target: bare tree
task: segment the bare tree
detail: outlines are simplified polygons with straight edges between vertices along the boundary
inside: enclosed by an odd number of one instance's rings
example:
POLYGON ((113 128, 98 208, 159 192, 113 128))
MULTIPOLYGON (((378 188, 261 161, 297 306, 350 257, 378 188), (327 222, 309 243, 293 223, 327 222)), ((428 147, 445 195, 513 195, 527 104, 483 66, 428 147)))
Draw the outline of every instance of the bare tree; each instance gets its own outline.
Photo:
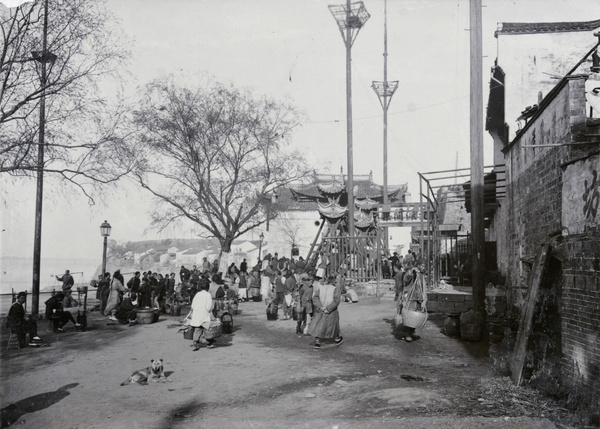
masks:
POLYGON ((120 133, 124 131, 124 107, 110 105, 100 89, 99 81, 109 81, 116 88, 123 75, 123 66, 129 56, 125 40, 103 0, 48 0, 48 31, 46 52, 42 46, 44 1, 26 3, 17 8, 7 8, 0 3, 1 44, 0 49, 0 172, 16 176, 27 176, 39 170, 37 158, 37 135, 39 131, 39 102, 44 93, 46 104, 45 163, 42 167, 44 172, 71 182, 86 192, 86 186, 114 181, 130 168, 131 155, 127 154, 120 133), (46 66, 45 80, 41 75, 41 62, 46 66))
POLYGON ((280 212, 277 218, 277 224, 282 233, 285 237, 287 242, 291 247, 307 240, 307 236, 304 234, 302 234, 303 230, 302 226, 298 219, 294 218, 293 214, 289 212, 280 212))
POLYGON ((218 238, 223 252, 229 252, 233 240, 266 222, 266 207, 272 210, 278 207, 264 204, 270 193, 311 173, 302 154, 288 146, 292 129, 299 125, 301 115, 290 105, 254 95, 250 92, 212 82, 186 87, 177 84, 172 76, 149 84, 135 114, 135 121, 139 127, 140 137, 136 152, 143 155, 144 161, 134 175, 141 186, 151 192, 158 202, 153 215, 153 224, 160 229, 180 219, 189 219, 206 232, 206 236, 218 238))

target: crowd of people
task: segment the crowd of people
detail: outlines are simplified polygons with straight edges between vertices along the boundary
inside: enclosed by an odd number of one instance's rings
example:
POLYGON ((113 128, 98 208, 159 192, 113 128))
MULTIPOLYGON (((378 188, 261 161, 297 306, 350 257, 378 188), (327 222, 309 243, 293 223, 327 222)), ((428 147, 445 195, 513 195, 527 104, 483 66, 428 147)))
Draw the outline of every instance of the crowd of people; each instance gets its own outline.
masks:
MULTIPOLYGON (((208 328, 207 323, 216 318, 219 313, 243 301, 264 301, 277 320, 295 320, 295 333, 300 336, 309 335, 315 337, 314 348, 321 348, 321 340, 332 339, 337 346, 344 341, 340 330, 338 306, 343 301, 357 302, 357 295, 347 284, 346 278, 349 265, 345 259, 337 266, 332 266, 326 252, 321 252, 317 260, 310 264, 301 257, 295 258, 279 257, 278 253, 264 255, 252 268, 245 259, 237 266, 234 262, 228 266, 225 273, 220 273, 218 259, 211 263, 205 257, 200 267, 194 265, 189 269, 182 265, 177 276, 175 272, 165 274, 149 271, 142 272, 136 271, 126 282, 120 270, 101 276, 96 284, 100 313, 112 321, 133 325, 137 323, 137 314, 140 309, 151 309, 157 313, 172 313, 176 306, 186 304, 191 306, 191 325, 194 329, 194 350, 198 349, 201 343, 213 347, 212 341, 204 341, 202 333, 208 328)), ((75 327, 80 327, 78 302, 71 296, 72 278, 67 270, 63 276, 57 279, 63 281, 63 291, 55 294, 46 303, 46 318, 55 320, 56 331, 62 332, 65 325, 71 321, 75 327)), ((415 282, 417 270, 416 256, 410 251, 404 258, 395 253, 385 261, 389 269, 389 276, 395 280, 397 301, 415 282)), ((9 313, 9 323, 18 335, 20 347, 26 345, 25 334, 30 333, 30 344, 35 345, 38 340, 36 323, 24 316, 21 293, 9 313)), ((411 342, 414 331, 409 329, 405 339, 411 342)))

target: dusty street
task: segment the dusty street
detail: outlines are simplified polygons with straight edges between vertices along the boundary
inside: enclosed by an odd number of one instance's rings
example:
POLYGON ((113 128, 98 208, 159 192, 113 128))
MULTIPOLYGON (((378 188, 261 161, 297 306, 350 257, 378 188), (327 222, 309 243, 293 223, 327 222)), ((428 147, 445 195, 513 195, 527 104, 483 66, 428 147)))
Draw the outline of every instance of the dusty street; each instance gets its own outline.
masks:
POLYGON ((240 314, 234 316, 234 333, 219 338, 215 349, 192 350, 191 343, 177 332, 181 317, 162 316, 157 323, 149 325, 110 325, 96 312, 90 313, 88 332, 75 332, 70 323, 63 334, 48 334, 45 320, 40 322, 40 334, 51 346, 6 351, 4 335, 2 355, 2 427, 62 429, 75 428, 340 428, 544 428, 565 427, 554 425, 548 401, 528 392, 528 401, 514 399, 517 392, 522 399, 524 389, 512 386, 507 378, 495 376, 485 343, 467 343, 442 335, 443 317, 432 315, 417 341, 410 344, 395 338, 392 322, 396 303, 388 299, 364 298, 358 303, 343 303, 339 309, 345 342, 338 346, 326 342, 320 350, 314 350, 312 337, 295 335, 295 322, 291 320, 266 321, 264 302, 241 303, 240 314), (134 370, 147 367, 154 358, 163 358, 169 383, 119 386, 134 370))

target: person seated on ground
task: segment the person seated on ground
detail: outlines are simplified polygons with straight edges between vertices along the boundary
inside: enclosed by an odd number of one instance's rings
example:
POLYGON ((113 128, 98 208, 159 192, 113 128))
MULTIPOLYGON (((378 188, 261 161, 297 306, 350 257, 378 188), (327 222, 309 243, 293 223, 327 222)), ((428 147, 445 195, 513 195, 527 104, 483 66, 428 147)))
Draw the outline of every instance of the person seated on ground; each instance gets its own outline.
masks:
POLYGON ((224 298, 225 304, 225 308, 223 309, 227 309, 230 313, 234 312, 232 311, 239 302, 239 299, 237 294, 235 290, 231 289, 228 285, 224 285, 225 296, 224 298))
POLYGON ((344 295, 345 302, 349 302, 356 303, 358 302, 358 295, 355 290, 351 287, 346 285, 345 290, 346 288, 346 292, 344 295))
POLYGON ((215 299, 221 299, 225 298, 225 290, 223 286, 223 282, 221 280, 221 282, 216 284, 215 299))
POLYGON ((130 293, 125 293, 123 300, 120 305, 116 313, 116 317, 120 323, 130 323, 130 325, 137 323, 137 317, 138 305, 137 294, 134 292, 130 293))
POLYGON ((235 291, 236 290, 230 289, 228 285, 224 285, 223 287, 225 294, 225 300, 230 301, 234 303, 238 303, 238 297, 235 291))
POLYGON ((18 345, 19 348, 23 348, 28 344, 31 346, 39 346, 42 340, 37 335, 37 323, 30 315, 26 315, 24 304, 27 296, 26 292, 19 292, 17 299, 12 305, 7 316, 7 326, 11 331, 17 335, 18 345), (30 339, 29 343, 26 342, 26 334, 29 334, 30 339))
POLYGON ((72 296, 72 292, 71 290, 67 290, 66 292, 65 290, 65 297, 64 297, 62 302, 63 310, 69 312, 75 317, 79 315, 80 315, 79 305, 78 301, 73 298, 72 296))
POLYGON ((63 328, 70 320, 77 327, 82 326, 78 323, 77 323, 72 314, 68 311, 64 311, 63 306, 63 301, 65 297, 65 293, 59 292, 53 296, 48 299, 45 303, 46 309, 45 315, 46 319, 55 321, 56 325, 56 330, 59 332, 63 332, 63 328))

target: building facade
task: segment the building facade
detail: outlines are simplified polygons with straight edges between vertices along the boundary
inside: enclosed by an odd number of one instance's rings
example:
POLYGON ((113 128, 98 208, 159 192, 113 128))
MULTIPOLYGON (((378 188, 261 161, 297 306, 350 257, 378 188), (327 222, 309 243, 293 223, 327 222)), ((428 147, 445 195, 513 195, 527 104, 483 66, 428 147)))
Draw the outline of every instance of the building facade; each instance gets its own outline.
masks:
POLYGON ((496 163, 506 164, 506 197, 499 203, 490 228, 498 242, 499 269, 506 276, 507 300, 516 317, 528 305, 535 305, 526 366, 532 379, 541 374, 560 381, 570 395, 597 413, 600 384, 600 237, 598 209, 600 202, 598 174, 600 162, 600 113, 586 102, 586 81, 599 78, 590 67, 590 55, 600 39, 600 35, 592 33, 600 28, 600 20, 586 23, 503 24, 498 59, 492 73, 486 128, 494 139, 496 163), (536 257, 543 245, 550 245, 550 257, 537 296, 531 297, 529 293, 536 257), (514 130, 504 118, 519 118, 520 123, 514 130), (561 77, 551 82, 540 76, 546 72, 561 77))

